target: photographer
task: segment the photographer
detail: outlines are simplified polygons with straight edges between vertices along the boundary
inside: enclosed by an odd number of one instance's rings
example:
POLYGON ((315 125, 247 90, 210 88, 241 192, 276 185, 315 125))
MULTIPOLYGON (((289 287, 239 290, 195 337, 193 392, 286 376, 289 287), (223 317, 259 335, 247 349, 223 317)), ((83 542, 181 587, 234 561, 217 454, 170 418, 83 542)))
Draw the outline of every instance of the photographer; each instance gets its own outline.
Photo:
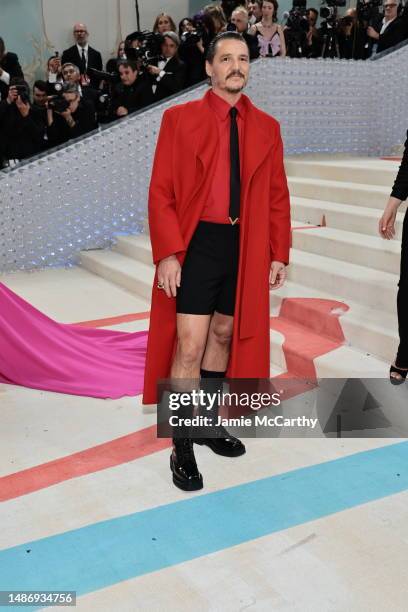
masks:
POLYGON ((375 52, 378 53, 394 46, 408 38, 408 13, 405 9, 400 16, 400 9, 397 0, 385 0, 384 7, 384 18, 376 28, 371 26, 367 27, 367 35, 374 40, 377 44, 375 52))
POLYGON ((239 6, 234 9, 231 15, 230 24, 226 29, 233 30, 232 26, 235 26, 234 30, 242 35, 246 42, 249 48, 250 60, 258 58, 259 54, 258 41, 256 37, 248 32, 249 20, 249 16, 247 11, 244 6, 239 6))
POLYGON ((8 89, 11 79, 16 78, 14 77, 24 78, 23 72, 20 65, 16 54, 6 51, 4 40, 0 36, 0 100, 6 99, 8 93, 8 89))
POLYGON ((319 13, 316 9, 311 7, 306 12, 307 21, 308 19, 309 28, 306 34, 306 50, 305 55, 309 58, 315 58, 320 57, 321 53, 322 42, 321 38, 320 33, 317 27, 316 28, 319 13))
POLYGON ((186 71, 186 80, 185 85, 190 86, 205 80, 206 76, 205 69, 205 49, 203 40, 204 32, 198 28, 192 19, 188 18, 184 18, 179 24, 179 35, 180 39, 179 54, 180 59, 184 62, 186 71))
POLYGON ((77 84, 70 82, 64 83, 61 95, 55 96, 48 100, 47 107, 48 139, 50 146, 56 146, 68 141, 73 138, 76 138, 96 128, 95 114, 94 109, 90 103, 81 99, 77 84))
POLYGON ((185 85, 185 64, 178 58, 179 38, 175 32, 165 32, 163 35, 163 41, 161 45, 162 58, 157 60, 154 64, 149 64, 146 69, 150 75, 152 92, 153 92, 153 101, 159 101, 182 90, 185 85))
POLYGON ((2 135, 0 142, 0 166, 4 165, 4 162, 24 159, 36 154, 42 149, 42 135, 41 125, 35 120, 29 99, 29 88, 27 83, 21 78, 11 79, 8 94, 6 99, 0 102, 0 131, 2 135))
POLYGON ((38 80, 34 82, 33 91, 33 103, 31 108, 33 116, 33 120, 37 123, 39 128, 41 131, 41 150, 45 150, 48 146, 47 125, 47 112, 48 90, 48 84, 44 81, 38 80))
POLYGON ((352 59, 357 60, 366 59, 369 55, 366 49, 366 34, 364 29, 358 20, 357 11, 354 7, 347 10, 344 16, 340 19, 338 27, 338 36, 340 59, 352 59))
POLYGON ((63 78, 61 70, 61 60, 58 53, 48 59, 47 66, 47 81, 48 85, 47 90, 50 96, 55 93, 55 85, 63 82, 63 78))
POLYGON ((137 65, 133 61, 127 60, 119 62, 119 72, 121 83, 117 84, 113 92, 112 107, 113 118, 118 118, 123 117, 152 103, 153 97, 150 80, 138 74, 137 65))
POLYGON ((80 95, 81 99, 89 103, 93 106, 94 112, 96 112, 97 101, 98 99, 99 91, 90 86, 82 87, 81 84, 81 74, 79 68, 75 65, 71 63, 67 63, 62 65, 62 76, 65 83, 72 83, 76 85, 80 95))

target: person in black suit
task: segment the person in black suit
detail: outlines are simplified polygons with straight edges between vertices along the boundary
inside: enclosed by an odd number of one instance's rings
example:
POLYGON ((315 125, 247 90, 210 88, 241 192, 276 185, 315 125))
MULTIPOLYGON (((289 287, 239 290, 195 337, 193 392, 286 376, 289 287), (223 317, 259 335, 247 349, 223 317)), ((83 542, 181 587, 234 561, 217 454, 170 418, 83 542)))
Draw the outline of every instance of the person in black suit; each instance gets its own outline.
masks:
POLYGON ((0 36, 0 100, 3 100, 7 98, 10 81, 14 77, 25 78, 21 67, 19 63, 18 57, 15 53, 7 52, 5 46, 4 40, 0 36))
POLYGON ((114 118, 118 118, 123 117, 152 103, 153 101, 153 95, 150 80, 144 75, 139 75, 136 63, 129 60, 124 60, 119 63, 118 68, 121 82, 114 89, 112 99, 112 113, 114 118))
POLYGON ((88 102, 81 99, 79 92, 78 87, 75 83, 68 82, 63 84, 62 96, 69 104, 68 108, 64 111, 59 111, 52 109, 49 101, 47 114, 48 126, 47 134, 50 146, 56 146, 83 135, 97 127, 94 110, 93 106, 88 102))
POLYGON ((63 65, 61 69, 64 82, 69 83, 73 83, 77 85, 80 96, 82 100, 89 102, 93 105, 95 113, 96 113, 99 91, 90 86, 82 87, 81 84, 81 76, 79 68, 75 65, 71 63, 68 63, 63 65))
MULTIPOLYGON (((392 384, 400 384, 404 382, 407 376, 408 370, 408 210, 404 216, 402 236, 400 271, 398 287, 397 303, 398 321, 400 342, 395 360, 390 369, 390 379, 392 384)), ((407 199, 408 195, 408 131, 403 157, 389 199, 379 223, 379 233, 381 237, 389 240, 395 237, 395 224, 397 212, 401 202, 407 199)))
POLYGON ((384 7, 384 18, 375 28, 370 25, 367 29, 367 35, 375 41, 377 41, 376 53, 378 53, 395 46, 408 38, 408 11, 404 9, 401 13, 397 0, 385 0, 384 7))
POLYGON ((161 47, 162 57, 155 63, 147 66, 147 70, 151 77, 151 84, 153 95, 153 101, 159 101, 182 90, 185 85, 186 73, 185 64, 178 58, 178 50, 180 43, 180 39, 176 33, 170 31, 162 34, 163 40, 161 47))
POLYGON ((10 160, 18 160, 25 159, 41 151, 43 134, 40 123, 36 119, 29 98, 29 86, 21 77, 11 79, 7 98, 0 102, 0 131, 1 135, 0 144, 0 167, 10 160))
POLYGON ((100 80, 92 75, 90 71, 91 68, 101 71, 103 66, 101 53, 88 45, 89 32, 86 25, 82 23, 76 23, 73 28, 73 32, 76 44, 63 52, 61 60, 62 64, 71 63, 79 67, 81 76, 81 86, 90 85, 95 88, 99 88, 100 80))

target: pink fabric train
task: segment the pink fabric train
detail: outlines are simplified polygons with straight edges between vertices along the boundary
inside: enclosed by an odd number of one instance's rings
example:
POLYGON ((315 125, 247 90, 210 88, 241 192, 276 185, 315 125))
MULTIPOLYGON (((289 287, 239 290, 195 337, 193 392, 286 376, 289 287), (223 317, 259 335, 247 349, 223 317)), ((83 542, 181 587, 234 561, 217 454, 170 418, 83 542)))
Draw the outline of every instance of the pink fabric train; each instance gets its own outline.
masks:
POLYGON ((132 333, 83 327, 77 325, 57 323, 36 309, 0 282, 0 382, 49 391, 100 398, 118 398, 124 396, 133 396, 142 393, 147 337, 146 331, 132 333))

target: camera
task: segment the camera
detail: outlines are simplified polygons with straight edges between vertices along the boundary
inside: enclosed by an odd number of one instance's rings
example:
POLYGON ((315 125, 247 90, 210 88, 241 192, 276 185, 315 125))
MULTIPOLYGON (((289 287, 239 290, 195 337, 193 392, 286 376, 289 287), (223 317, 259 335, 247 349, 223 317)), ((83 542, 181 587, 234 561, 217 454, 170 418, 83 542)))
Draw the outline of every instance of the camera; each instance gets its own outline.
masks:
POLYGON ((48 101, 48 108, 49 108, 58 113, 62 113, 66 111, 69 107, 70 106, 70 102, 65 99, 62 94, 61 92, 60 94, 56 95, 50 97, 48 101))
POLYGON ((292 8, 289 12, 285 14, 287 17, 286 25, 291 31, 296 32, 308 32, 309 26, 307 17, 306 4, 306 0, 293 0, 292 8))
POLYGON ((320 7, 320 17, 327 20, 335 20, 337 17, 337 8, 346 6, 346 0, 326 0, 326 6, 320 7))
POLYGON ((161 55, 161 45, 163 41, 161 34, 145 30, 145 31, 136 32, 128 36, 125 42, 125 52, 128 60, 137 61, 144 68, 161 55), (130 45, 133 40, 138 40, 140 44, 135 48, 130 45))
POLYGON ((19 84, 15 84, 14 87, 16 91, 22 102, 27 103, 29 102, 29 91, 25 85, 19 84))
MULTIPOLYGON (((194 45, 199 42, 203 35, 203 32, 197 29, 196 30, 189 32, 184 32, 181 36, 181 42, 188 46, 190 46, 194 45)), ((227 29, 229 29, 228 27, 227 25, 227 29)))
POLYGON ((356 8, 359 21, 370 23, 376 18, 377 18, 380 12, 380 8, 382 5, 382 0, 369 0, 365 2, 364 0, 358 0, 356 8))

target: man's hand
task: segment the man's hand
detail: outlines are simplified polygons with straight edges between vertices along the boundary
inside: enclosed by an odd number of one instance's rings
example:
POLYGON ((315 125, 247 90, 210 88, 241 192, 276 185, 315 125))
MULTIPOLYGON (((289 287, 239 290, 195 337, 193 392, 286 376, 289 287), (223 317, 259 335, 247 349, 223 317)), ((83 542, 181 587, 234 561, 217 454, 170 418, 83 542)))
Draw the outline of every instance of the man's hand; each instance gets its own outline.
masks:
POLYGON ((181 266, 176 256, 177 255, 170 255, 159 262, 157 269, 157 275, 158 283, 164 284, 164 290, 168 298, 169 297, 176 297, 177 291, 177 287, 180 287, 181 279, 181 266))
POLYGON ((18 97, 18 93, 16 88, 15 86, 11 86, 9 89, 7 100, 7 104, 11 104, 16 101, 18 97))
POLYGON ((380 36, 380 35, 372 26, 368 26, 367 30, 366 31, 368 36, 376 40, 378 40, 380 36))
POLYGON ((152 65, 148 65, 147 68, 147 69, 149 73, 157 76, 159 75, 161 71, 160 68, 157 67, 152 65))
POLYGON ((270 289, 274 290, 282 287, 285 281, 286 277, 286 267, 284 263, 277 261, 272 261, 271 266, 269 280, 269 285, 270 289))
POLYGON ((128 115, 128 110, 123 106, 119 106, 116 111, 116 115, 119 117, 122 117, 128 115))
POLYGON ((50 58, 49 67, 52 73, 59 73, 61 68, 61 59, 58 57, 53 57, 51 60, 50 58))
POLYGON ((20 96, 18 96, 16 100, 16 105, 19 111, 23 118, 27 117, 30 111, 30 106, 28 102, 26 103, 22 101, 20 96))

